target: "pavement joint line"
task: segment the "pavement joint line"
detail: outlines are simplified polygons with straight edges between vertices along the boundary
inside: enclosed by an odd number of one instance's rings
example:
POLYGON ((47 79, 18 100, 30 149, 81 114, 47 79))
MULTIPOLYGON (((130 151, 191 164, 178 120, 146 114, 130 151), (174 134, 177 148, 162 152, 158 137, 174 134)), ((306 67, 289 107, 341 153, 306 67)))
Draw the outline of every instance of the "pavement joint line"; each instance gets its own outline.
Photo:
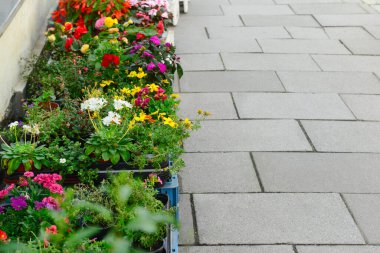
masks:
POLYGON ((355 121, 359 121, 358 119, 352 110, 343 98, 341 94, 338 94, 338 95, 340 99, 344 104, 353 116, 355 119, 355 121))
POLYGON ((274 72, 276 76, 280 82, 284 90, 284 92, 278 92, 281 93, 290 93, 292 92, 288 92, 283 82, 283 81, 279 75, 277 70, 275 71, 274 72))
POLYGON ((369 34, 370 34, 370 36, 376 40, 378 39, 368 30, 367 30, 365 26, 361 26, 361 28, 369 34))
POLYGON ((262 52, 264 53, 264 51, 261 45, 260 44, 259 40, 258 39, 258 38, 253 39, 255 40, 261 51, 262 52))
POLYGON ((267 191, 263 192, 259 191, 248 191, 240 192, 242 191, 226 192, 227 191, 221 192, 186 192, 188 191, 182 192, 181 190, 180 194, 196 194, 203 195, 224 194, 321 194, 319 195, 328 194, 340 194, 361 195, 380 195, 380 192, 330 192, 306 191, 308 192, 302 191, 295 192, 293 191, 267 191))
MULTIPOLYGON (((312 60, 320 70, 322 72, 324 72, 323 68, 319 65, 317 61, 314 59, 313 54, 309 54, 309 55, 312 60)), ((318 55, 317 53, 316 55, 318 55)))
POLYGON ((341 45, 346 48, 350 53, 352 55, 357 55, 355 53, 351 51, 349 47, 345 44, 344 43, 342 40, 342 39, 337 40, 341 43, 339 44, 343 44, 341 45))
POLYGON ((349 213, 353 220, 360 233, 364 240, 367 245, 369 243, 367 238, 364 232, 361 228, 355 217, 348 204, 342 193, 340 193, 340 196, 349 213))
POLYGON ((316 149, 314 145, 311 140, 311 139, 308 135, 300 120, 297 120, 298 123, 301 129, 310 145, 311 146, 313 151, 316 151, 316 149))
POLYGON ((227 151, 188 151, 185 153, 190 154, 209 153, 240 153, 253 152, 272 153, 276 152, 277 153, 318 153, 325 154, 323 153, 330 154, 380 154, 380 152, 356 152, 332 151, 311 151, 307 150, 303 151, 297 150, 276 151, 276 150, 271 151, 265 150, 264 151, 256 150, 244 151, 246 150, 240 151, 231 151, 225 150, 227 151))
POLYGON ((200 245, 200 240, 198 230, 198 225, 197 221, 195 205, 194 200, 193 194, 190 194, 190 201, 191 207, 192 219, 193 223, 194 235, 195 245, 200 245))
POLYGON ((298 253, 298 249, 297 251, 296 245, 292 245, 292 250, 293 248, 294 253, 298 253))
POLYGON ((234 108, 238 118, 237 120, 241 119, 241 117, 240 117, 238 109, 236 105, 234 97, 232 92, 229 92, 230 95, 233 103, 234 108))
MULTIPOLYGON (((204 243, 200 244, 195 246, 291 246, 295 245, 296 246, 380 246, 380 244, 358 244, 356 243, 350 244, 344 243, 346 244, 320 244, 316 243, 304 244, 284 243, 277 243, 267 244, 263 243, 243 244, 224 244, 220 243, 216 244, 209 244, 204 243)), ((196 245, 192 244, 181 244, 181 246, 194 246, 196 245)))
POLYGON ((205 121, 231 121, 235 121, 239 120, 244 121, 319 121, 338 122, 349 122, 353 123, 357 122, 366 123, 380 123, 380 120, 365 120, 345 119, 313 119, 307 118, 309 119, 299 118, 296 119, 292 118, 247 118, 233 119, 229 118, 227 119, 206 119, 205 121))
POLYGON ((243 19, 242 16, 243 15, 238 15, 239 18, 243 25, 243 27, 247 27, 249 26, 245 26, 247 25, 245 24, 243 19))
POLYGON ((211 38, 208 30, 206 26, 204 27, 206 34, 207 38, 210 39, 211 38))
MULTIPOLYGON (((212 54, 212 55, 224 53, 230 54, 253 55, 307 55, 312 57, 315 56, 340 56, 338 57, 347 56, 353 57, 357 56, 374 57, 379 57, 380 55, 380 54, 341 54, 333 53, 329 54, 323 53, 298 53, 290 52, 292 53, 280 52, 282 53, 274 52, 233 52, 219 51, 221 52, 199 53, 195 53, 197 52, 191 53, 179 53, 179 55, 208 55, 212 54)), ((288 70, 274 69, 265 70, 259 69, 252 69, 248 70, 226 70, 229 71, 286 71, 288 70)), ((325 71, 328 72, 348 72, 371 73, 371 71, 351 70, 340 70, 338 71, 325 71)), ((195 72, 206 71, 204 70, 192 70, 188 71, 184 70, 184 72, 195 72)), ((298 70, 298 72, 309 72, 312 70, 298 70)), ((286 38, 284 39, 276 39, 279 40, 293 40, 290 38, 286 38)), ((220 70, 205 70, 208 71, 222 71, 220 70)), ((321 72, 319 71, 313 70, 312 72, 321 72)), ((323 71, 322 68, 321 71, 323 71)), ((299 39, 302 40, 304 39, 299 39)), ((295 71, 294 69, 293 72, 295 71)))
POLYGON ((290 38, 291 39, 295 39, 295 38, 290 32, 287 28, 286 26, 280 26, 289 34, 290 38))
MULTIPOLYGON (((294 15, 298 15, 291 5, 289 4, 285 4, 283 5, 288 6, 288 8, 292 11, 294 15)), ((289 15, 291 15, 290 13, 289 15)))
POLYGON ((223 58, 221 54, 221 52, 217 53, 222 63, 223 67, 223 71, 226 71, 227 70, 226 65, 224 62, 223 58))
POLYGON ((219 3, 218 7, 221 11, 223 15, 220 16, 226 16, 226 14, 223 9, 221 5, 219 3))
POLYGON ((257 167, 256 163, 254 159, 253 154, 254 153, 250 152, 250 156, 252 163, 253 168, 260 186, 261 192, 265 192, 265 189, 261 179, 260 174, 257 167))
POLYGON ((374 73, 375 72, 371 73, 376 77, 377 77, 377 78, 380 82, 380 74, 374 73))

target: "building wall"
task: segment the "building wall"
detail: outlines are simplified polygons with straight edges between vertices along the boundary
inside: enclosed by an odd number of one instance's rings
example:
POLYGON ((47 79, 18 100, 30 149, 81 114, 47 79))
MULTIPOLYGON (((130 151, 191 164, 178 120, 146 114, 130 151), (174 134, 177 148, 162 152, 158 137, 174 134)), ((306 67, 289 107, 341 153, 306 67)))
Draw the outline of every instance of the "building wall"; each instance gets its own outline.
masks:
POLYGON ((44 42, 44 33, 46 29, 47 20, 51 12, 57 4, 56 0, 21 0, 20 5, 3 32, 0 36, 0 121, 3 119, 10 101, 14 93, 22 91, 25 86, 25 82, 22 77, 23 68, 20 61, 21 58, 28 58, 33 54, 38 54, 42 49, 44 42))

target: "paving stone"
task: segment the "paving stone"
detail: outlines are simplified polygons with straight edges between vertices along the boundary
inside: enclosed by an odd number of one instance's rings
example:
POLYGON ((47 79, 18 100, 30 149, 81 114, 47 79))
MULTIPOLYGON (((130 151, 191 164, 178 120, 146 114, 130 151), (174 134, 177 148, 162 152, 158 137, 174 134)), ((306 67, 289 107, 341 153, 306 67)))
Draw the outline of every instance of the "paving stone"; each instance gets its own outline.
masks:
POLYGON ((206 121, 202 123, 202 128, 192 134, 190 138, 185 141, 185 151, 190 152, 226 151, 305 151, 312 150, 297 122, 292 120, 217 120, 212 121, 206 121))
POLYGON ((182 181, 181 186, 182 192, 191 193, 202 193, 225 192, 260 192, 260 188, 252 163, 249 153, 244 153, 187 153, 182 156, 186 164, 186 168, 180 174, 182 181))
POLYGON ((380 15, 374 14, 351 14, 347 15, 315 15, 315 17, 322 26, 365 26, 363 25, 373 26, 380 25, 380 15))
POLYGON ((361 27, 326 27, 324 28, 326 32, 331 39, 373 39, 373 37, 361 27))
POLYGON ((277 72, 280 78, 287 91, 294 92, 306 92, 329 93, 356 93, 369 94, 373 93, 378 94, 380 93, 380 81, 372 73, 350 72, 277 72))
POLYGON ((264 15, 241 15, 241 17, 243 21, 246 26, 288 26, 311 27, 319 27, 319 24, 309 15, 268 15, 262 16, 264 15))
MULTIPOLYGON (((180 82, 181 92, 219 92, 242 91, 285 91, 275 72, 271 71, 211 71, 209 72, 186 72, 180 82)), ((380 89, 380 81, 379 83, 379 91, 380 89)))
POLYGON ((335 40, 317 40, 295 39, 257 39, 264 53, 301 53, 324 54, 351 54, 339 41, 335 40))
POLYGON ((247 37, 243 39, 239 38, 230 38, 229 40, 223 39, 208 39, 190 38, 186 40, 177 40, 176 45, 177 49, 177 53, 181 54, 182 53, 208 53, 231 52, 263 52, 255 39, 247 37))
POLYGON ((369 243, 380 243, 380 195, 362 194, 344 194, 344 197, 354 217, 360 228, 363 232, 365 236, 369 243))
POLYGON ((319 71, 319 68, 309 55, 293 54, 250 54, 228 53, 222 53, 222 58, 227 70, 285 70, 308 71, 319 71))
POLYGON ((262 182, 266 192, 336 192, 359 193, 380 193, 380 172, 378 168, 380 167, 380 154, 374 154, 319 153, 268 153, 253 153, 254 160, 262 182))
POLYGON ((339 3, 342 1, 338 0, 273 0, 278 4, 296 4, 301 3, 299 4, 316 3, 339 3))
POLYGON ((285 15, 294 14, 294 12, 286 5, 221 5, 221 7, 225 15, 279 15, 285 15))
POLYGON ((175 42, 177 43, 178 41, 185 40, 189 39, 189 34, 191 34, 191 38, 206 39, 208 39, 208 37, 206 32, 206 28, 204 27, 198 26, 194 26, 184 25, 179 27, 177 26, 174 31, 175 31, 175 42))
POLYGON ((286 27, 286 30, 290 33, 293 38, 298 39, 328 39, 327 35, 326 34, 322 28, 306 27, 286 27))
POLYGON ((242 26, 243 24, 238 16, 198 16, 196 17, 192 16, 188 16, 182 15, 180 19, 179 18, 179 23, 175 30, 180 30, 182 26, 191 26, 195 27, 199 26, 203 27, 210 26, 242 26))
POLYGON ((342 95, 342 97, 345 102, 349 107, 356 117, 357 119, 366 120, 380 120, 380 96, 376 95, 342 95))
POLYGON ((244 4, 249 5, 264 4, 272 5, 276 4, 272 1, 274 0, 229 0, 232 6, 233 5, 239 5, 244 4))
POLYGON ((376 39, 380 39, 380 26, 365 26, 365 29, 371 33, 376 39))
POLYGON ((181 64, 184 70, 187 71, 193 71, 220 70, 224 70, 224 67, 219 54, 183 54, 185 55, 180 55, 181 59, 181 64))
POLYGON ((221 1, 216 1, 218 2, 212 1, 195 1, 190 4, 188 12, 186 15, 201 16, 210 16, 217 15, 222 16, 223 14, 221 7, 220 9, 220 4, 229 4, 228 0, 225 0, 221 1))
POLYGON ((339 195, 335 194, 267 194, 195 194, 194 199, 196 211, 200 243, 213 244, 221 243, 226 244, 267 244, 276 243, 299 244, 363 244, 364 240, 339 195))
POLYGON ((291 246, 273 246, 269 245, 267 246, 194 246, 180 247, 180 251, 178 252, 189 253, 294 253, 291 246))
POLYGON ((348 4, 336 3, 319 3, 307 4, 301 3, 303 4, 292 4, 291 7, 294 11, 295 13, 300 14, 349 14, 366 13, 366 11, 357 4, 352 4, 346 3, 348 4))
POLYGON ((297 246, 298 253, 380 253, 380 247, 378 246, 297 246))
POLYGON ((211 113, 210 119, 238 119, 233 103, 230 93, 181 93, 180 96, 181 103, 180 106, 179 116, 183 118, 187 117, 191 119, 197 118, 197 111, 200 109, 211 113))
POLYGON ((302 124, 315 147, 318 151, 335 152, 380 152, 380 143, 376 137, 380 135, 380 122, 358 122, 336 121, 302 121, 302 124))
POLYGON ((207 29, 209 35, 211 39, 215 39, 219 38, 226 39, 234 38, 238 39, 253 38, 291 38, 288 32, 282 27, 226 27, 212 26, 208 26, 207 29))
POLYGON ((190 194, 181 194, 180 197, 180 206, 179 210, 181 218, 180 220, 181 224, 180 229, 180 244, 194 244, 195 242, 194 230, 192 212, 190 200, 190 194))
POLYGON ((312 55, 313 58, 324 71, 354 71, 371 72, 378 71, 380 67, 380 56, 369 56, 347 55, 312 55))
POLYGON ((310 94, 288 93, 234 93, 233 95, 240 118, 260 118, 305 119, 355 119, 355 118, 337 94, 310 94))
POLYGON ((349 48, 349 49, 353 54, 370 55, 380 55, 380 40, 376 40, 370 39, 371 40, 358 39, 345 39, 341 41, 349 48))

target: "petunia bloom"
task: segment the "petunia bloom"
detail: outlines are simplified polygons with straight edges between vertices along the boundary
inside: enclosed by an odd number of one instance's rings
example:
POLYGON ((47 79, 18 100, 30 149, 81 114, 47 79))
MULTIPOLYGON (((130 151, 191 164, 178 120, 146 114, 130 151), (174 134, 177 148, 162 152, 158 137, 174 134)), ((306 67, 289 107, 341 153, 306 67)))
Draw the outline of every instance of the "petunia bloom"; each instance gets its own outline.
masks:
POLYGON ((159 70, 161 73, 165 73, 167 69, 166 65, 162 63, 158 63, 157 65, 159 69, 159 70))
POLYGON ((157 46, 161 44, 161 43, 160 39, 156 36, 154 36, 150 38, 150 42, 151 42, 156 45, 157 45, 157 46))
POLYGON ((154 63, 152 62, 150 62, 147 66, 147 70, 150 71, 151 71, 156 67, 154 63))

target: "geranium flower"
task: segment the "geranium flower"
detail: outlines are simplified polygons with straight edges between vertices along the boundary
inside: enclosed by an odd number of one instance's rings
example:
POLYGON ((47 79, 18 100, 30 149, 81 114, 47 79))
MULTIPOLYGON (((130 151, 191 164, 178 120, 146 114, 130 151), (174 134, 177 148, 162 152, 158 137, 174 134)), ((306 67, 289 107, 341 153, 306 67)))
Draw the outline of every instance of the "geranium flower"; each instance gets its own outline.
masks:
POLYGON ((57 234, 57 227, 56 225, 52 225, 49 227, 45 228, 46 235, 47 234, 57 234))
POLYGON ((18 197, 14 197, 10 198, 11 206, 14 210, 19 211, 23 210, 23 209, 27 208, 27 204, 26 199, 24 196, 20 196, 18 197))
POLYGON ((59 184, 53 183, 55 184, 51 184, 48 188, 52 194, 53 193, 54 193, 62 195, 63 193, 63 187, 59 184))
POLYGON ((42 199, 42 202, 47 209, 52 210, 58 210, 59 208, 58 202, 54 198, 49 196, 50 197, 46 197, 42 199))

